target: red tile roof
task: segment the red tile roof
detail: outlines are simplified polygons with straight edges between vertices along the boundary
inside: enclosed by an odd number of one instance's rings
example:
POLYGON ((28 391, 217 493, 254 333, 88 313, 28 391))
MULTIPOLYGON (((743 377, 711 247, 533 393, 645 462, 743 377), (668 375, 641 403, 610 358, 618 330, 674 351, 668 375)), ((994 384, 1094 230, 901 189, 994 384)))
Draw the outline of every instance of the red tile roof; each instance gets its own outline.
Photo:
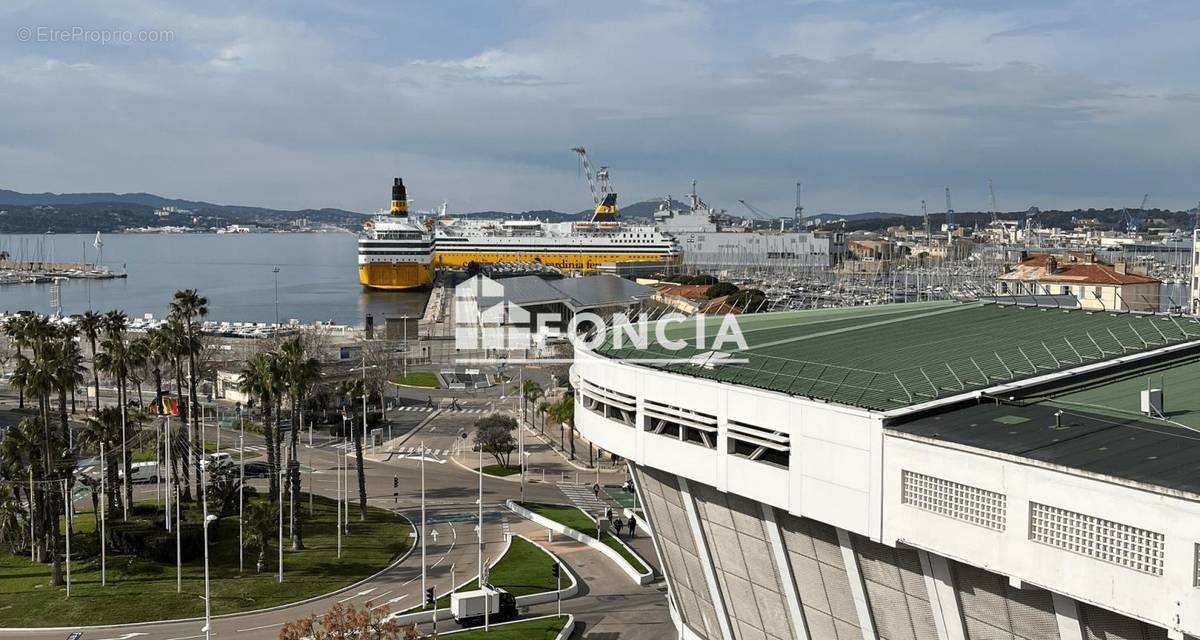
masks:
POLYGON ((1145 275, 1129 272, 1122 274, 1113 265, 1097 260, 1088 262, 1085 256, 1078 254, 1071 254, 1064 256, 1053 256, 1057 261, 1057 267, 1053 274, 1047 271, 1047 264, 1052 254, 1035 254, 1015 266, 1013 270, 1000 276, 1000 279, 1009 280, 1052 282, 1099 285, 1116 285, 1161 283, 1156 279, 1145 275))

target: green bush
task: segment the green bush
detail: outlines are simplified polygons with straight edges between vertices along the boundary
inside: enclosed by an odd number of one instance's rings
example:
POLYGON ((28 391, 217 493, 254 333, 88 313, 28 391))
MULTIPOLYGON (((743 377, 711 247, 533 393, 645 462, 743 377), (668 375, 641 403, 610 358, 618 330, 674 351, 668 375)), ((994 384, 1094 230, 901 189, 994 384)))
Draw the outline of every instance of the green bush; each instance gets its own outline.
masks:
POLYGON ((739 289, 737 286, 726 282, 719 282, 712 285, 706 290, 705 294, 709 299, 713 299, 737 293, 739 289))

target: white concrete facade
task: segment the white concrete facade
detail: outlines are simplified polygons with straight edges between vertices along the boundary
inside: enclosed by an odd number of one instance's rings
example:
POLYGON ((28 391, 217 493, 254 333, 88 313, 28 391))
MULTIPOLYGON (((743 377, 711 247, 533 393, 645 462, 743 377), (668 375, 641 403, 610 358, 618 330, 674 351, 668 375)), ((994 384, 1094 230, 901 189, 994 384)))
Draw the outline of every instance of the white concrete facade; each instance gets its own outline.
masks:
MULTIPOLYGON (((887 418, 896 416, 662 371, 613 360, 579 349, 570 378, 578 391, 575 423, 585 438, 633 463, 740 496, 785 513, 835 527, 841 540, 856 535, 892 548, 918 550, 928 599, 939 638, 970 638, 969 604, 956 600, 951 568, 960 563, 1006 577, 1014 594, 1041 592, 1038 624, 1058 625, 1058 637, 1087 637, 1083 610, 1115 612, 1158 628, 1145 637, 1200 637, 1200 496, 910 435, 884 427, 887 418), (947 496, 967 494, 1000 506, 978 517, 966 510, 920 508, 904 498, 905 475, 948 489, 947 496), (1043 536, 1061 521, 1068 530, 1075 518, 1086 527, 1115 527, 1118 537, 1112 549, 1066 548, 1072 541, 1035 540, 1030 516, 1036 512, 1043 536), (787 450, 785 465, 734 453, 732 440, 746 433, 755 433, 787 450), (657 433, 646 429, 651 417, 676 415, 681 428, 657 433), (605 412, 605 401, 636 407, 621 420, 605 412), (716 427, 711 440, 705 434, 710 423, 716 427)), ((842 543, 849 576, 858 576, 848 544, 842 543)), ((864 619, 865 638, 880 637, 864 619)))

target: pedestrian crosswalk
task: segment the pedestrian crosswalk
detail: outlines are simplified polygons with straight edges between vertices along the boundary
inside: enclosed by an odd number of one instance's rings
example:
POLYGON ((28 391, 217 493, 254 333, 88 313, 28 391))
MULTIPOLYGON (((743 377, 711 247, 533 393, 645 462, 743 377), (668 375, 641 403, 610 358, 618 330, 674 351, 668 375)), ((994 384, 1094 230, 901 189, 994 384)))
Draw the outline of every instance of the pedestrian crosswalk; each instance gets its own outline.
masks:
MULTIPOLYGON (((421 450, 419 446, 401 447, 388 452, 401 455, 419 455, 421 450)), ((330 444, 331 448, 337 449, 342 451, 351 452, 355 449, 353 441, 345 441, 330 444)), ((426 451, 427 455, 433 457, 444 457, 450 454, 450 449, 426 447, 426 451)))
POLYGON ((237 455, 243 451, 247 453, 262 453, 266 452, 266 447, 263 445, 249 445, 242 447, 237 447, 225 449, 223 451, 232 455, 237 455))
POLYGON ((589 514, 603 513, 611 505, 596 497, 593 491, 592 485, 571 483, 559 483, 557 486, 572 503, 589 514))
MULTIPOLYGON (((408 405, 404 406, 394 407, 392 410, 406 412, 432 412, 436 408, 425 405, 408 405)), ((462 413, 484 413, 489 410, 482 408, 469 408, 463 407, 449 406, 442 409, 445 411, 450 411, 462 413)))

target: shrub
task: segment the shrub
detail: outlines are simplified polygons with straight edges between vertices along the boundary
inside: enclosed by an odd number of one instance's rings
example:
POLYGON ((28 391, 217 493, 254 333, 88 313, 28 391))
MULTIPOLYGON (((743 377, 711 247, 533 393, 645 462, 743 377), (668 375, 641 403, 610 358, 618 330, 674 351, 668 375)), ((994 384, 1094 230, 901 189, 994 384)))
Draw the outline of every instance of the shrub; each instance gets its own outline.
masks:
POLYGON ((709 299, 713 299, 734 294, 739 290, 737 286, 726 282, 719 282, 712 285, 706 290, 705 294, 709 299))

